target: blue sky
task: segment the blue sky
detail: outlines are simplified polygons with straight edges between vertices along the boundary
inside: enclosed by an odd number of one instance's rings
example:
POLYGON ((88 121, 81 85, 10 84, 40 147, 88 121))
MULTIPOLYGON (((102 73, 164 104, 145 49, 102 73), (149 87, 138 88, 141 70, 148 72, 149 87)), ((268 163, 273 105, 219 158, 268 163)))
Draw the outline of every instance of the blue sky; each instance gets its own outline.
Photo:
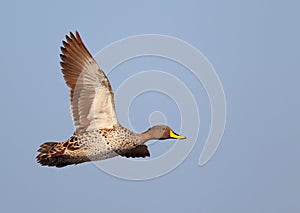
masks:
MULTIPOLYGON (((5 212, 54 212, 104 211, 109 212, 167 212, 300 212, 299 135, 300 104, 299 93, 299 36, 299 1, 233 1, 153 1, 149 2, 133 1, 114 1, 108 2, 94 1, 76 3, 69 1, 42 2, 38 1, 12 1, 1 4, 1 82, 0 86, 2 94, 0 127, 2 140, 1 159, 1 200, 0 211, 5 212), (202 168, 197 163, 210 127, 210 113, 207 95, 201 86, 193 87, 195 80, 187 74, 184 79, 192 91, 197 91, 197 101, 201 118, 200 135, 194 148, 186 160, 173 171, 161 177, 146 181, 129 181, 110 176, 91 163, 59 169, 41 167, 35 162, 36 150, 43 141, 61 141, 67 139, 74 130, 69 112, 68 91, 60 72, 59 57, 61 41, 68 32, 79 30, 90 51, 94 54, 110 43, 128 36, 149 33, 169 35, 186 41, 201 51, 211 62, 220 78, 226 95, 227 107, 227 122, 221 145, 212 159, 202 168)), ((147 120, 150 112, 159 109, 164 112, 174 129, 180 128, 180 119, 172 115, 178 112, 172 100, 150 93, 136 100, 129 114, 136 130, 142 131, 148 128, 147 120), (161 99, 163 104, 152 103, 155 98, 161 99)), ((146 57, 126 62, 115 69, 109 76, 114 89, 118 88, 126 76, 148 69, 162 69, 180 76, 180 66, 170 62, 146 57)), ((174 141, 151 145, 152 154, 158 155, 169 149, 174 141)))

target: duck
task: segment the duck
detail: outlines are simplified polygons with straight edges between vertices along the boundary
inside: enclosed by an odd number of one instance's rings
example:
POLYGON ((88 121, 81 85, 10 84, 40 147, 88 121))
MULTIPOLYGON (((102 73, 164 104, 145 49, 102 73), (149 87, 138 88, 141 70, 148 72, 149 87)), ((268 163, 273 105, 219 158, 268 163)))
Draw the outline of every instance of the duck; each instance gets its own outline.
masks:
POLYGON ((145 143, 150 140, 183 139, 187 137, 175 133, 169 126, 163 125, 156 125, 141 133, 135 133, 121 125, 118 121, 114 101, 114 93, 108 78, 104 72, 98 65, 93 57, 83 42, 77 30, 75 33, 71 32, 65 38, 62 42, 60 58, 61 69, 65 81, 70 90, 70 105, 75 131, 69 139, 61 142, 46 142, 40 145, 36 159, 40 165, 60 168, 70 165, 74 165, 86 162, 102 160, 119 156, 127 158, 141 158, 150 157, 150 153, 148 147, 145 143))

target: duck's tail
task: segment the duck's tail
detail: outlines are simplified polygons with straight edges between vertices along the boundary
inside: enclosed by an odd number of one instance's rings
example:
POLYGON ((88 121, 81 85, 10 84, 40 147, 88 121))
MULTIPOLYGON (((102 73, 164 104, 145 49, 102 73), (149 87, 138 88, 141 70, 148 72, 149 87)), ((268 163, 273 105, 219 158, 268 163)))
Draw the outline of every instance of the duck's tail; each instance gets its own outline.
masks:
POLYGON ((85 162, 92 160, 91 159, 85 155, 81 148, 74 138, 75 137, 71 137, 68 141, 62 142, 47 142, 42 144, 38 150, 39 154, 36 158, 38 163, 39 163, 43 166, 49 166, 62 167, 73 164, 77 164, 85 162))
POLYGON ((66 148, 63 143, 51 142, 45 142, 47 143, 43 143, 38 150, 39 153, 37 157, 36 158, 38 163, 39 163, 44 166, 50 166, 63 167, 67 165, 64 158, 66 158, 64 156, 66 148))

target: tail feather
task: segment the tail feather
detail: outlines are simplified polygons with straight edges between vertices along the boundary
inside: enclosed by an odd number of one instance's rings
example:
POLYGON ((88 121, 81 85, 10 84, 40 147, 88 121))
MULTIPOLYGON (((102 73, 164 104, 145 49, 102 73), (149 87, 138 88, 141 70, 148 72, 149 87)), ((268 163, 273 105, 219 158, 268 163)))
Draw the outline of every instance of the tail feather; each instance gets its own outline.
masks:
POLYGON ((77 164, 85 162, 90 161, 90 160, 85 154, 80 152, 80 146, 73 140, 75 139, 70 138, 68 141, 64 142, 47 142, 42 144, 38 150, 39 154, 36 158, 38 163, 39 163, 43 166, 49 166, 62 167, 73 164, 77 164))
POLYGON ((47 142, 43 144, 42 144, 38 150, 39 153, 40 151, 40 154, 44 153, 48 153, 51 149, 53 147, 58 143, 55 142, 47 142))
POLYGON ((59 145, 59 143, 53 142, 47 142, 43 144, 42 144, 38 150, 39 153, 37 157, 36 158, 38 163, 39 163, 44 166, 52 166, 61 167, 66 166, 64 162, 63 164, 62 158, 61 156, 63 155, 64 151, 59 145))
POLYGON ((72 164, 76 163, 79 159, 75 159, 77 158, 73 156, 71 156, 65 153, 67 149, 68 143, 66 142, 59 142, 61 143, 53 142, 47 142, 43 144, 42 144, 38 150, 39 154, 36 158, 38 163, 39 163, 44 166, 48 166, 63 167, 72 164))
POLYGON ((85 162, 90 160, 84 153, 74 137, 71 137, 68 141, 62 142, 47 142, 42 144, 38 150, 39 154, 36 158, 38 163, 39 163, 44 166, 49 166, 62 167, 73 164, 77 164, 85 162))

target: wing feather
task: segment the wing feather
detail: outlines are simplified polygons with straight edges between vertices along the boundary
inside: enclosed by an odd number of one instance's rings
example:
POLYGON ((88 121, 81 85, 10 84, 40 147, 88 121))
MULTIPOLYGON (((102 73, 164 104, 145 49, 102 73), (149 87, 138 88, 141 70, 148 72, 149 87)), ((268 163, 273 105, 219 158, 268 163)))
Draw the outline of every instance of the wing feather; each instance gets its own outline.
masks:
POLYGON ((84 44, 78 32, 76 32, 76 37, 71 31, 70 36, 67 35, 65 40, 61 49, 62 54, 60 54, 62 71, 65 80, 68 87, 70 87, 70 98, 73 121, 76 128, 76 132, 90 131, 103 128, 112 128, 113 126, 118 124, 114 102, 114 95, 109 81, 103 70, 98 65, 84 44))

